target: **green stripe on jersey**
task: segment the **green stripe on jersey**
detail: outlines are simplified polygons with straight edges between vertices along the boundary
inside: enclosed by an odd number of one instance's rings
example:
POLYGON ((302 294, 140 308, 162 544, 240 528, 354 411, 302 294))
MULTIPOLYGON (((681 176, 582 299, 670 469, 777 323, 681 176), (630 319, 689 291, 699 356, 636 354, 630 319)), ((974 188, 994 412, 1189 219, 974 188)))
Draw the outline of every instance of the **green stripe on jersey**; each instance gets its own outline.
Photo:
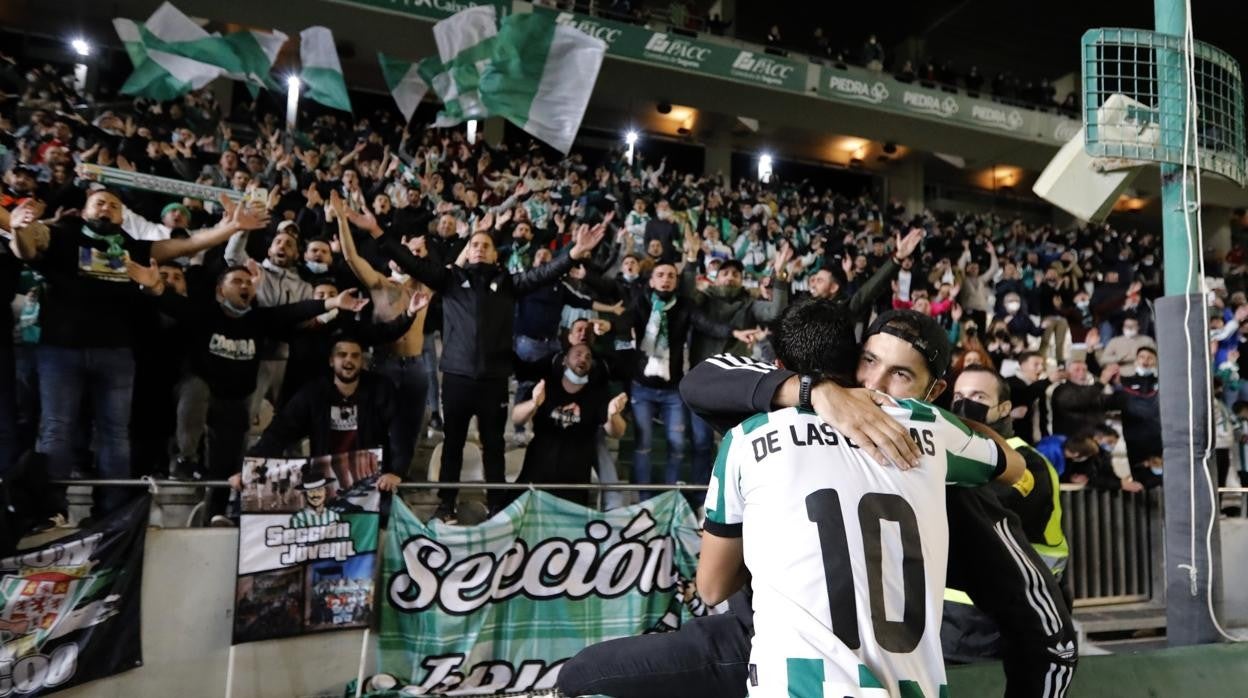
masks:
POLYGON ((923 422, 932 422, 936 421, 936 417, 933 406, 915 399, 904 399, 899 401, 901 405, 908 408, 911 413, 911 420, 923 422))
POLYGON ((949 692, 947 684, 942 684, 939 688, 939 698, 949 698, 949 692))
POLYGON ((989 482, 996 470, 995 466, 981 461, 956 454, 952 452, 947 452, 947 469, 946 482, 967 485, 980 485, 989 482))
POLYGON ((910 680, 899 680, 899 692, 900 698, 925 698, 924 694, 921 687, 917 682, 910 680))
POLYGON ((802 659, 786 658, 788 694, 789 698, 823 698, 824 667, 822 659, 802 659))
POLYGON ((748 418, 740 424, 743 434, 748 434, 757 428, 766 425, 769 420, 769 413, 758 413, 748 418))
POLYGON ((726 467, 726 463, 732 442, 732 431, 724 432, 713 468, 712 477, 715 493, 714 503, 706 510, 706 518, 714 523, 725 524, 725 483, 724 479, 726 467))
POLYGON ((884 689, 883 685, 875 676, 867 666, 863 664, 858 664, 859 682, 860 688, 865 688, 884 689))

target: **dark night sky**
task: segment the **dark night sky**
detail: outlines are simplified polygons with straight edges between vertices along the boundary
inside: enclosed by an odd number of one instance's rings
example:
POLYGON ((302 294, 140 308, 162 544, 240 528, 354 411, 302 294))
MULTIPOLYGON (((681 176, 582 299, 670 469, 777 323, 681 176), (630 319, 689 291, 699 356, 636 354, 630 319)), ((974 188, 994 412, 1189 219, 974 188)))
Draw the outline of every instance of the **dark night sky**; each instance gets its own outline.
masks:
MULTIPOLYGON (((1010 70, 1024 78, 1058 77, 1078 70, 1080 35, 1092 27, 1128 27, 1151 29, 1154 25, 1152 1, 1099 0, 1050 2, 1019 0, 930 0, 926 2, 891 2, 887 0, 737 0, 735 28, 740 37, 761 40, 770 25, 778 23, 786 42, 806 44, 815 26, 822 26, 835 45, 842 45, 857 53, 868 33, 875 32, 885 47, 893 52, 906 37, 925 37, 929 56, 939 59, 952 58, 960 72, 976 62, 989 77, 999 70, 1010 70)), ((1193 5, 1195 37, 1232 54, 1243 67, 1248 60, 1248 47, 1243 36, 1248 30, 1248 5, 1234 0, 1194 0, 1193 5)))

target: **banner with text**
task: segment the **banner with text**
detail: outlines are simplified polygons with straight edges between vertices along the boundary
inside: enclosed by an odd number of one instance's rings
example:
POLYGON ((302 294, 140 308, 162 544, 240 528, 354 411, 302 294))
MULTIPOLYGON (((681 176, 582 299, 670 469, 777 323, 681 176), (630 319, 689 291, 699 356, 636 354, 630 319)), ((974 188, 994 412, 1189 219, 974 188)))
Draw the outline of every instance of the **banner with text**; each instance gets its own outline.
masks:
POLYGON ((585 647, 608 639, 677 629, 684 618, 706 613, 692 585, 700 537, 694 515, 682 495, 671 491, 634 506, 601 513, 541 491, 529 491, 487 522, 472 527, 448 526, 436 520, 423 525, 397 498, 394 503, 384 554, 382 582, 385 599, 381 609, 380 670, 412 685, 410 695, 461 693, 479 694, 552 688, 561 664, 585 647))
POLYGON ((471 7, 488 5, 496 7, 500 18, 510 14, 513 3, 509 0, 337 0, 346 4, 359 5, 375 9, 386 10, 398 13, 435 21, 441 20, 471 7))
POLYGON ((835 101, 863 105, 917 117, 1059 144, 1063 144, 1078 132, 1082 124, 1075 119, 940 90, 915 83, 898 81, 889 74, 854 68, 841 69, 831 66, 822 66, 818 95, 835 101))
POLYGON ((246 458, 242 472, 243 487, 233 634, 233 644, 334 630, 368 627, 373 614, 380 494, 376 487, 381 465, 380 449, 313 458, 283 459, 246 458))
POLYGON ((719 77, 741 82, 798 92, 804 92, 808 63, 753 50, 744 49, 606 19, 535 6, 533 12, 556 15, 556 23, 572 26, 607 43, 608 55, 719 77))
POLYGON ((0 696, 40 696, 141 666, 140 608, 143 553, 150 500, 145 494, 87 528, 38 548, 25 550, 0 561, 0 696))

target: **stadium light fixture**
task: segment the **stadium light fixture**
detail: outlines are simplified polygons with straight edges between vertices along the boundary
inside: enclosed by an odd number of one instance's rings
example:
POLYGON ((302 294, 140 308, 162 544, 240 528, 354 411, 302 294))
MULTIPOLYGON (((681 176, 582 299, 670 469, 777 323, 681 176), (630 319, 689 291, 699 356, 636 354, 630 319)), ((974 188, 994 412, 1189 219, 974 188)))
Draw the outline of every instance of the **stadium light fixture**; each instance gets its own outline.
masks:
POLYGON ((639 137, 637 131, 631 129, 626 132, 625 139, 627 146, 625 157, 627 164, 631 167, 634 160, 635 146, 639 137))
POLYGON ((82 37, 76 37, 71 40, 70 44, 72 48, 78 56, 85 57, 90 56, 92 52, 92 45, 82 37))
POLYGON ((300 78, 294 74, 287 77, 288 92, 287 97, 286 124, 288 131, 293 131, 295 127, 297 118, 297 112, 301 82, 300 78))
POLYGON ((470 145, 475 145, 478 131, 478 120, 468 120, 466 127, 467 135, 467 140, 470 145))
POLYGON ((773 173, 773 157, 769 154, 765 153, 760 155, 758 165, 758 180, 764 183, 768 183, 773 173))

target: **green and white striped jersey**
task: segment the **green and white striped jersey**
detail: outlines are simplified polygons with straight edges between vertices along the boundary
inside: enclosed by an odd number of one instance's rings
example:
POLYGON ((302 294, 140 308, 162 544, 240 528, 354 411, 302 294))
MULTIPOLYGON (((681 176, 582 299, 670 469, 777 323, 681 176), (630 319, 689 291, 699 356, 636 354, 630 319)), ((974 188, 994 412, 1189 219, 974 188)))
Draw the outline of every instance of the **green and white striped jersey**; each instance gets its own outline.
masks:
POLYGON ((705 530, 712 535, 743 536, 744 558, 752 576, 755 633, 751 650, 750 698, 823 698, 827 696, 938 698, 948 695, 939 636, 948 549, 945 483, 973 486, 986 483, 1004 468, 1004 454, 994 441, 974 434, 954 416, 924 402, 907 400, 883 409, 906 427, 923 452, 922 466, 906 471, 876 463, 855 444, 813 414, 792 408, 753 416, 724 436, 707 493, 705 530))
POLYGON ((337 523, 341 520, 339 513, 330 509, 326 509, 319 514, 310 508, 305 508, 292 515, 289 524, 289 528, 308 528, 318 526, 322 526, 337 523))

